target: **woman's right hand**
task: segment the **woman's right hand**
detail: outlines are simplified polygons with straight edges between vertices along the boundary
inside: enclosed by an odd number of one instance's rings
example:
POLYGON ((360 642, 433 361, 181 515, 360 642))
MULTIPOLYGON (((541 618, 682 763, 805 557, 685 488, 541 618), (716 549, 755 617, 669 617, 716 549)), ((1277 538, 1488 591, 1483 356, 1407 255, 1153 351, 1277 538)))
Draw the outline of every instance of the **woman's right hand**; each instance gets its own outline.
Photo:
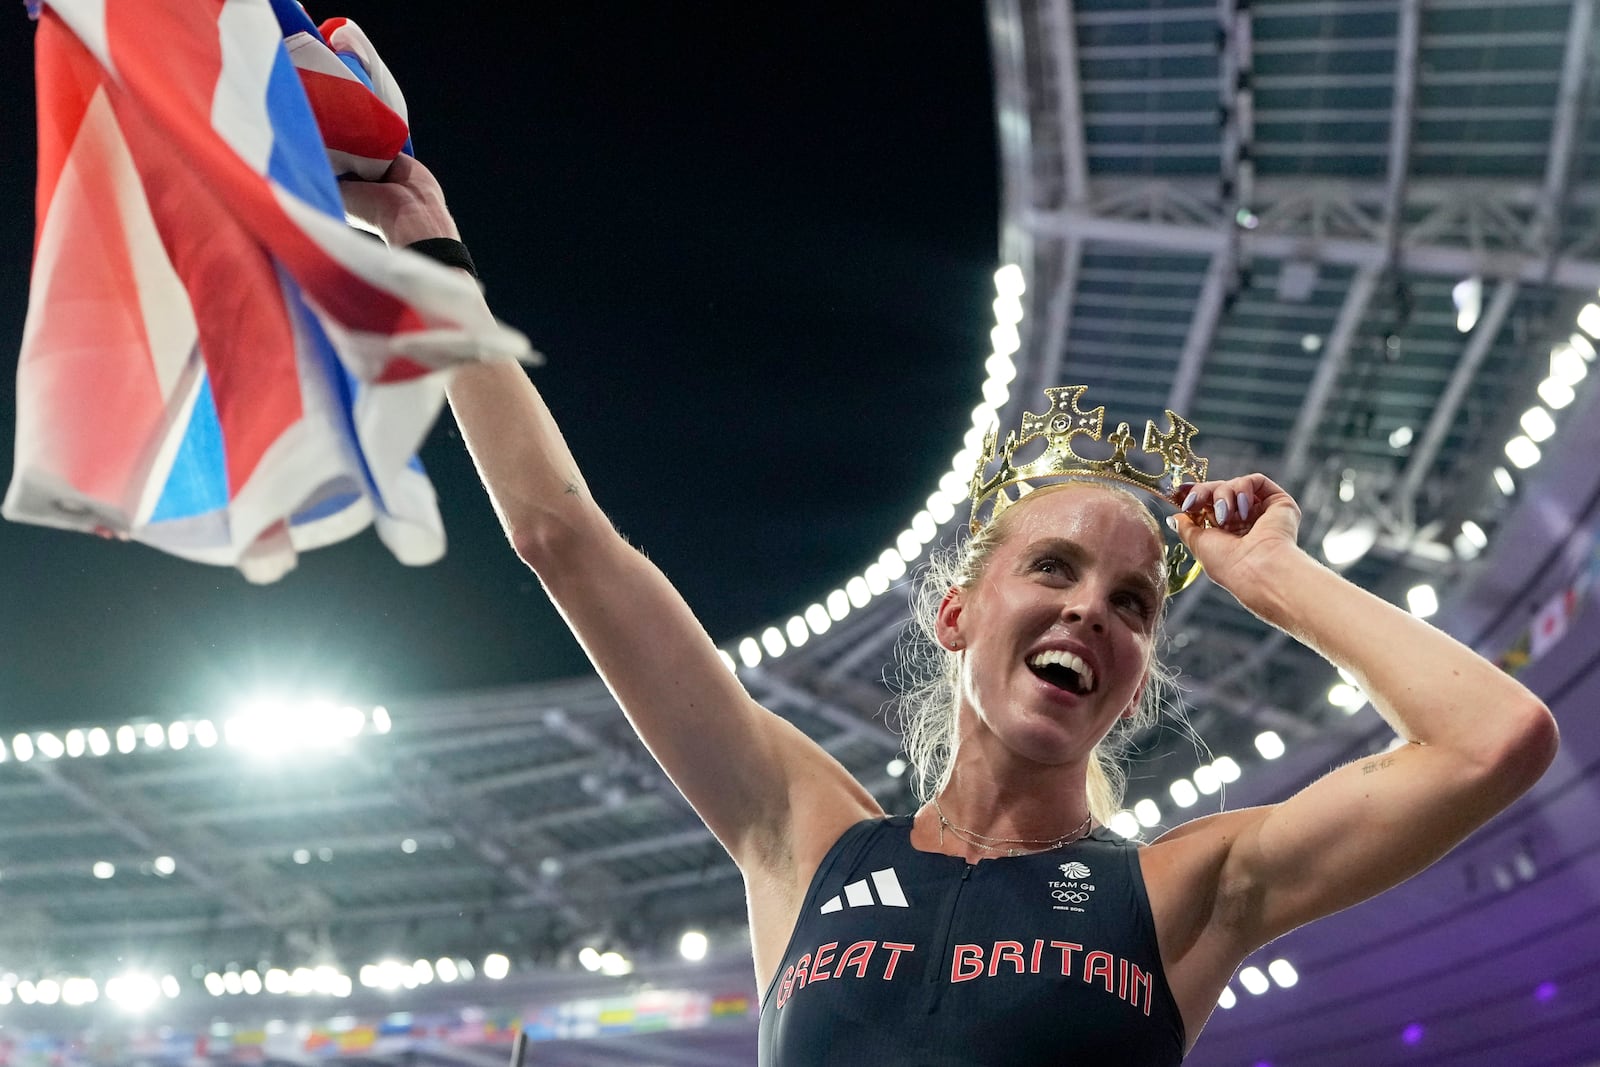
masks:
POLYGON ((1170 523, 1186 547, 1203 566, 1208 576, 1254 611, 1253 594, 1261 591, 1259 574, 1270 567, 1269 559, 1287 553, 1299 553, 1296 545, 1301 515, 1299 506, 1288 493, 1264 475, 1252 474, 1230 480, 1182 485, 1173 494, 1172 501, 1180 509, 1170 523))

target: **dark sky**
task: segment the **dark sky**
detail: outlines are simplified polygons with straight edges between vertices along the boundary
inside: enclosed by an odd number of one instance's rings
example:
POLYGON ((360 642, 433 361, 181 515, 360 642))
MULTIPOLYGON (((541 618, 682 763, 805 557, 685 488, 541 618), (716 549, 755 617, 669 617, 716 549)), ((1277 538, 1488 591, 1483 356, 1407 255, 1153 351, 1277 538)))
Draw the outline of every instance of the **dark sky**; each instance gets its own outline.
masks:
MULTIPOLYGON (((958 446, 981 382, 996 261, 997 174, 987 39, 979 0, 751 4, 747 2, 418 5, 347 0, 308 11, 354 18, 375 42, 408 95, 417 154, 440 175, 500 317, 527 333, 549 362, 535 373, 603 507, 681 588, 721 643, 795 611, 871 560, 917 511, 958 446)), ((438 492, 450 544, 443 562, 416 570, 397 564, 372 534, 303 555, 298 569, 272 587, 252 587, 234 571, 181 561, 144 547, 4 522, 0 531, 0 730, 226 714, 229 702, 263 688, 371 702, 579 675, 587 666, 536 584, 507 548, 445 413, 421 454, 438 492)), ((0 332, 7 358, 0 404, 0 469, 11 474, 15 361, 26 303, 33 220, 32 26, 16 3, 0 27, 0 196, 0 332)))

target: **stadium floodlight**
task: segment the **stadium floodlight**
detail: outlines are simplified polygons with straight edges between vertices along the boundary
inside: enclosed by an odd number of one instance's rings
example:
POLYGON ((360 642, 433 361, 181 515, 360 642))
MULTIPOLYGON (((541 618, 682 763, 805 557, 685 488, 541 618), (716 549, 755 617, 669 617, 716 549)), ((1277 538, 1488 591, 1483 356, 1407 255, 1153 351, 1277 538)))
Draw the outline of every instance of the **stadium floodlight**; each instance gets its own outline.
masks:
POLYGON ((130 971, 118 975, 106 981, 105 992, 108 999, 124 1011, 134 1014, 142 1014, 158 1001, 162 992, 160 984, 154 977, 146 973, 130 971))
POLYGON ((1282 756, 1286 752, 1286 747, 1280 735, 1270 729, 1257 735, 1254 742, 1258 752, 1265 760, 1274 760, 1282 756))
POLYGON ((688 930, 680 937, 679 948, 680 954, 684 959, 694 962, 702 961, 706 958, 709 948, 709 941, 707 936, 704 932, 697 930, 688 930))
POLYGON ((299 701, 270 698, 258 698, 245 702, 223 725, 223 737, 229 745, 259 756, 272 757, 295 751, 333 748, 359 734, 364 727, 366 717, 360 709, 322 700, 299 701))

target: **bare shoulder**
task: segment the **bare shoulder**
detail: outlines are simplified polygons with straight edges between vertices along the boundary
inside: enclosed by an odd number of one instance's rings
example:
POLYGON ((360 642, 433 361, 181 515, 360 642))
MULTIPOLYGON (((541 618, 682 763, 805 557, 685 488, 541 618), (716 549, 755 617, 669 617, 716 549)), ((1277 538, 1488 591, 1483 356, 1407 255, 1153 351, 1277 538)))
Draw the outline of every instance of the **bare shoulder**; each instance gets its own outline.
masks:
POLYGON ((1235 883, 1230 863, 1241 840, 1250 838, 1273 809, 1269 805, 1213 814, 1197 818, 1172 829, 1141 850, 1141 868, 1156 921, 1165 963, 1176 963, 1209 935, 1238 927, 1229 917, 1241 918, 1249 911, 1251 887, 1235 883))

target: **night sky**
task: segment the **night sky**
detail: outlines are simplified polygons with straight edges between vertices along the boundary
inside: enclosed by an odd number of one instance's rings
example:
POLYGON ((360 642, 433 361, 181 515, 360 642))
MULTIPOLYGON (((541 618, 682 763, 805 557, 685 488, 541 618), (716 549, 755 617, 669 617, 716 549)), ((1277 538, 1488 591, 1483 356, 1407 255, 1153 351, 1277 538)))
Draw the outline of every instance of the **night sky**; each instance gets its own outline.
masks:
MULTIPOLYGON (((958 446, 981 382, 996 265, 998 180, 987 38, 979 0, 755 4, 730 2, 422 5, 344 0, 309 13, 354 18, 382 52, 408 97, 417 154, 440 176, 498 315, 530 336, 549 362, 534 372, 603 508, 676 582, 719 643, 786 617, 871 561, 921 506, 958 446)), ((588 667, 535 581, 506 547, 446 412, 422 451, 451 541, 444 561, 423 569, 400 566, 371 534, 303 555, 296 570, 273 586, 253 587, 236 573, 85 535, 0 522, 0 727, 9 731, 219 714, 256 691, 373 702, 583 675, 588 667)), ((15 361, 27 299, 34 183, 33 26, 16 3, 0 25, 0 196, 0 342, 8 355, 0 396, 0 470, 11 476, 15 361)))

